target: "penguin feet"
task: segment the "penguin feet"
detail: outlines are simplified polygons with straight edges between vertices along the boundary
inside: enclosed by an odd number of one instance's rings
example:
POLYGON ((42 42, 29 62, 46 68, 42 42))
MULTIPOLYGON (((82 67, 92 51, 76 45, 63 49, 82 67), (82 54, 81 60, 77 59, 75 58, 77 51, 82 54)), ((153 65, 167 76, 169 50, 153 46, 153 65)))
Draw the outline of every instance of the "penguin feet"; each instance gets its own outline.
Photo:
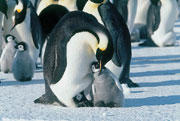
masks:
POLYGON ((125 83, 123 84, 128 84, 126 85, 130 88, 136 87, 140 87, 139 86, 136 82, 135 84, 131 79, 127 79, 122 83, 121 84, 125 83))
POLYGON ((28 78, 15 79, 18 81, 22 82, 31 81, 32 79, 32 77, 27 77, 28 78))
POLYGON ((93 103, 91 101, 87 100, 87 99, 83 92, 79 93, 81 94, 76 95, 73 99, 75 103, 77 106, 78 107, 93 107, 93 103))
POLYGON ((146 40, 143 42, 139 44, 139 46, 144 47, 158 47, 151 39, 147 39, 149 40, 146 40))
MULTIPOLYGON (((34 99, 34 103, 48 104, 54 104, 55 102, 60 103, 58 102, 53 99, 49 99, 47 95, 48 94, 43 94, 43 95, 35 100, 34 99)), ((60 104, 60 105, 61 105, 62 104, 60 104)))
POLYGON ((93 105, 96 107, 111 107, 109 108, 116 107, 120 107, 120 106, 113 102, 106 103, 103 101, 99 101, 93 105))

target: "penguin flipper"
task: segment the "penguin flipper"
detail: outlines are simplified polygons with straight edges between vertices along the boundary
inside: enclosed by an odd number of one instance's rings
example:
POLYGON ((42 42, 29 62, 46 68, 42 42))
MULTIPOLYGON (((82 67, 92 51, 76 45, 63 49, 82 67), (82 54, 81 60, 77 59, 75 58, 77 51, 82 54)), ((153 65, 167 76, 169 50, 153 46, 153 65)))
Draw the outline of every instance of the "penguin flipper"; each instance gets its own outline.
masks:
POLYGON ((41 26, 40 21, 36 12, 35 13, 35 9, 32 5, 32 2, 30 6, 31 8, 31 16, 30 14, 31 18, 31 31, 34 44, 37 49, 39 49, 39 45, 42 45, 42 30, 41 26))
POLYGON ((8 18, 7 14, 8 6, 6 2, 6 0, 0 0, 0 11, 5 14, 6 18, 8 18))

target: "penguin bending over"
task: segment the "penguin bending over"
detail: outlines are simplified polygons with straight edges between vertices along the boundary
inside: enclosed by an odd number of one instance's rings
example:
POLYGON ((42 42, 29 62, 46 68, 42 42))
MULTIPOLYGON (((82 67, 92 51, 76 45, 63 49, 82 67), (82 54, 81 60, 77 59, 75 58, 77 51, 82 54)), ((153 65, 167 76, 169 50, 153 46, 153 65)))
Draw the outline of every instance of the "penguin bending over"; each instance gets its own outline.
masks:
POLYGON ((82 12, 78 11, 74 11, 69 13, 62 17, 62 18, 55 27, 50 35, 45 52, 43 70, 44 68, 45 88, 45 94, 41 97, 35 100, 34 102, 37 103, 51 104, 55 102, 60 102, 63 106, 74 107, 78 106, 74 102, 73 97, 74 97, 81 92, 85 90, 88 86, 92 84, 92 73, 89 67, 93 61, 98 61, 102 67, 112 58, 113 53, 113 49, 112 40, 110 35, 106 29, 100 24, 98 22, 95 17, 89 14, 82 12))
POLYGON ((17 44, 14 36, 12 35, 6 35, 5 42, 6 43, 5 48, 4 48, 2 53, 1 56, 0 61, 0 65, 1 69, 0 70, 5 73, 11 72, 12 70, 12 64, 14 59, 15 51, 16 53, 15 45, 17 44))
POLYGON ((113 41, 114 52, 112 60, 107 63, 106 66, 111 71, 118 77, 121 84, 127 84, 129 88, 130 87, 138 87, 138 84, 137 84, 133 82, 132 81, 129 76, 130 71, 131 53, 131 47, 130 34, 126 24, 122 17, 117 10, 115 6, 108 1, 104 0, 98 1, 100 0, 89 0, 85 6, 83 10, 84 11, 93 15, 97 18, 99 22, 103 24, 109 31, 112 37, 113 41))
POLYGON ((18 0, 17 3, 19 3, 15 6, 14 11, 14 25, 12 29, 11 30, 15 29, 19 34, 21 38, 22 39, 18 41, 22 41, 26 43, 28 47, 29 51, 28 51, 32 60, 33 60, 35 64, 39 55, 40 50, 42 43, 43 40, 42 35, 41 25, 38 17, 36 13, 35 9, 32 5, 31 1, 27 0, 18 0))
POLYGON ((15 55, 12 67, 12 70, 14 78, 18 81, 30 81, 32 79, 34 72, 35 68, 35 64, 30 56, 28 50, 29 52, 29 49, 26 43, 22 42, 18 43, 15 47, 17 50, 17 51, 15 55))
POLYGON ((100 72, 100 67, 98 63, 96 62, 95 61, 92 65, 92 70, 94 79, 93 84, 93 100, 94 106, 101 107, 121 107, 123 106, 124 98, 123 91, 122 87, 117 78, 109 69, 105 68, 103 68, 100 72))

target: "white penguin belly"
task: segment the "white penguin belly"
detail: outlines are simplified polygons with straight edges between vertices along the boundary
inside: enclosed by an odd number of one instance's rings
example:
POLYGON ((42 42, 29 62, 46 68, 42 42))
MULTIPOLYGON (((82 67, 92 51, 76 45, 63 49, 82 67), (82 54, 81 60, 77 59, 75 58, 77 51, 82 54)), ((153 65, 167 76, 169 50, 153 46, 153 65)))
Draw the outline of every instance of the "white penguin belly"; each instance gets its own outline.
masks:
POLYGON ((50 87, 58 99, 67 106, 74 107, 75 107, 75 105, 72 99, 73 97, 85 89, 91 84, 93 79, 92 74, 90 68, 90 66, 93 61, 97 61, 95 55, 95 51, 97 48, 97 41, 95 37, 90 33, 86 32, 82 32, 74 35, 70 40, 67 45, 67 66, 65 70, 64 74, 60 81, 55 84, 50 86, 50 87))
MULTIPOLYGON (((39 51, 35 46, 34 42, 33 41, 32 35, 30 29, 30 23, 28 22, 31 22, 27 20, 27 22, 25 19, 25 22, 23 22, 20 24, 16 26, 16 29, 19 34, 20 34, 21 40, 22 41, 26 43, 28 45, 29 53, 33 61, 36 62, 39 55, 39 51)), ((27 16, 26 19, 28 19, 27 16)))

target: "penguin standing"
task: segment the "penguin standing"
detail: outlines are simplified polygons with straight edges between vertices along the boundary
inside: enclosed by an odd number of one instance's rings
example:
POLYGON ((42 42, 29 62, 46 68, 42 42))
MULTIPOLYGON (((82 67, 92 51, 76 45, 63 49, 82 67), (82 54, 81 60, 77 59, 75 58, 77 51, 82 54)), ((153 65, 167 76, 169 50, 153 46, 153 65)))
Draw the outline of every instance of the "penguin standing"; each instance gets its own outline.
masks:
POLYGON ((124 99, 123 90, 120 84, 118 79, 117 78, 109 69, 105 68, 103 68, 100 72, 100 67, 98 63, 96 62, 95 61, 92 65, 92 70, 94 79, 93 82, 93 100, 94 106, 101 107, 122 107, 123 105, 124 99))
POLYGON ((35 64, 39 55, 40 49, 41 44, 42 46, 43 37, 42 39, 42 34, 41 25, 38 17, 32 4, 29 0, 18 0, 17 3, 19 3, 15 6, 14 11, 14 25, 11 30, 15 29, 18 32, 21 39, 19 41, 25 42, 27 44, 29 51, 28 51, 32 60, 33 60, 35 64))
POLYGON ((107 30, 100 24, 98 22, 92 15, 82 12, 78 11, 74 11, 69 13, 62 17, 62 18, 55 27, 50 35, 45 52, 43 70, 44 68, 45 88, 45 94, 33 102, 38 103, 51 104, 55 102, 58 102, 64 106, 73 107, 77 106, 73 100, 76 95, 85 90, 88 86, 92 84, 92 73, 89 67, 93 61, 98 61, 102 67, 112 58, 113 53, 113 49, 111 37, 107 30))
POLYGON ((17 50, 17 52, 16 52, 12 66, 12 70, 14 78, 18 81, 30 81, 32 79, 34 72, 35 68, 35 64, 31 57, 30 56, 28 50, 29 52, 29 49, 26 43, 22 42, 18 43, 15 47, 17 50))
POLYGON ((12 62, 13 64, 14 56, 16 51, 15 47, 16 43, 15 38, 13 35, 6 35, 5 42, 6 43, 5 48, 4 48, 0 58, 0 63, 1 71, 5 73, 11 72, 12 70, 12 62))
POLYGON ((132 81, 129 76, 130 71, 131 53, 131 47, 130 34, 126 24, 122 17, 117 10, 115 6, 108 1, 104 0, 98 1, 100 0, 88 0, 88 1, 83 10, 84 11, 93 15, 97 18, 99 22, 103 24, 109 31, 111 35, 113 40, 114 54, 112 60, 107 63, 106 66, 111 71, 118 77, 121 84, 127 84, 129 88, 130 87, 138 87, 138 84, 137 84, 133 82, 132 81))

